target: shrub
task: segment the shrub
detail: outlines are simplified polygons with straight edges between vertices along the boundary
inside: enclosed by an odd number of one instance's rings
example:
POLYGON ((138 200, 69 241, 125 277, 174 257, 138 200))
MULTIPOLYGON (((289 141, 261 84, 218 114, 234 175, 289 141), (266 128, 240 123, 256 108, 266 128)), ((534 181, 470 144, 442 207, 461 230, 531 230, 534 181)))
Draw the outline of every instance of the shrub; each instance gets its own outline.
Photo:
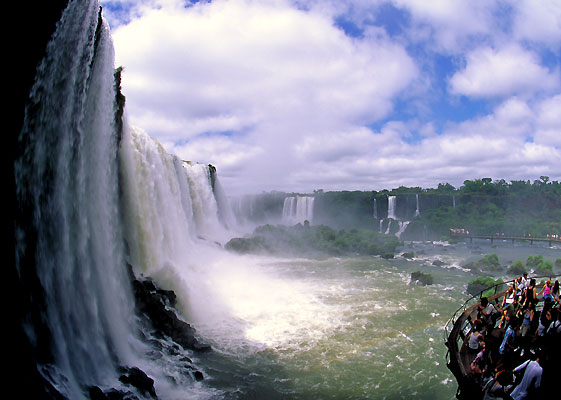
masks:
POLYGON ((553 262, 550 260, 544 260, 544 261, 537 265, 536 267, 536 271, 540 274, 544 275, 553 273, 553 262))
POLYGON ((468 293, 474 296, 478 295, 486 289, 503 282, 501 278, 496 280, 489 276, 479 276, 469 282, 467 288, 467 293, 468 293))
POLYGON ((524 262, 521 260, 519 260, 514 263, 508 268, 508 273, 511 274, 516 275, 520 275, 524 273, 526 269, 524 262))

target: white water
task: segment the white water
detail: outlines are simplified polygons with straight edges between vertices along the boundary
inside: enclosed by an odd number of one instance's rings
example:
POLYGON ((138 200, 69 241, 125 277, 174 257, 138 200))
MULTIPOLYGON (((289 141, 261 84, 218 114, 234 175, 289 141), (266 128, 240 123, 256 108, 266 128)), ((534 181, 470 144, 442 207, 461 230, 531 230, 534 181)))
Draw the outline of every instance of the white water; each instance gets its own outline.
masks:
POLYGON ((315 198, 310 196, 293 196, 285 198, 283 208, 283 223, 289 225, 300 223, 302 223, 307 220, 312 224, 313 218, 313 210, 315 198))
POLYGON ((415 217, 419 216, 420 214, 419 200, 419 196, 420 195, 416 194, 416 204, 415 217))

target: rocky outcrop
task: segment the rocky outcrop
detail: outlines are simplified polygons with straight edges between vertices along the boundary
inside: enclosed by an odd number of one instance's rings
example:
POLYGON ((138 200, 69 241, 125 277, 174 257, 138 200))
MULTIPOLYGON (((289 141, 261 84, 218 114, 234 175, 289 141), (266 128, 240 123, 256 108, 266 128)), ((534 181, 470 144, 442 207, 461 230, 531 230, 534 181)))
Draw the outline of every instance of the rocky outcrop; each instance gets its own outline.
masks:
POLYGON ((433 279, 432 275, 428 274, 418 271, 411 273, 411 278, 410 283, 413 284, 418 284, 424 286, 433 284, 433 279))
POLYGON ((150 278, 138 279, 135 277, 132 266, 128 265, 129 271, 132 281, 132 285, 136 303, 137 311, 140 316, 145 318, 146 322, 150 324, 154 330, 155 337, 162 337, 166 336, 170 338, 185 349, 200 351, 210 351, 211 347, 197 339, 195 334, 196 330, 186 322, 180 319, 175 309, 176 303, 176 296, 174 292, 170 290, 165 290, 158 288, 150 278))

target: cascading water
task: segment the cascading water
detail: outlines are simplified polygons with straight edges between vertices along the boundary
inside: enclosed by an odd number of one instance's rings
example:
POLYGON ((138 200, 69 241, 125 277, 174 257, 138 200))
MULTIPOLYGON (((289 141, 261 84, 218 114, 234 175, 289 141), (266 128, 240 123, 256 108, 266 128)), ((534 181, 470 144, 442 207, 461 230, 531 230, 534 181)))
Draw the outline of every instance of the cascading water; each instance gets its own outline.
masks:
POLYGON ((180 398, 193 390, 192 379, 171 362, 163 366, 146 356, 148 348, 137 336, 141 328, 135 315, 135 304, 126 263, 132 263, 136 272, 148 272, 172 288, 178 287, 184 305, 189 303, 184 277, 175 280, 180 270, 190 267, 189 262, 201 242, 213 247, 228 238, 223 223, 230 218, 212 188, 221 193, 220 183, 208 165, 186 163, 166 153, 162 147, 138 129, 131 128, 115 116, 121 115, 114 75, 113 49, 108 27, 102 18, 98 0, 69 1, 38 70, 19 140, 21 154, 16 157, 14 171, 19 209, 16 218, 16 266, 21 276, 38 280, 40 289, 30 281, 32 302, 24 320, 24 329, 38 356, 38 369, 46 381, 65 397, 71 399, 89 398, 86 388, 90 386, 121 388, 119 367, 139 366, 157 379, 157 391, 166 398, 180 398), (178 397, 168 382, 171 375, 177 385, 183 383, 178 397))
MULTIPOLYGON (((19 142, 23 150, 14 165, 18 201, 23 217, 16 219, 16 263, 19 270, 32 258, 37 277, 43 290, 42 299, 37 292, 34 300, 42 310, 42 320, 51 339, 49 350, 51 357, 42 369, 59 391, 73 399, 83 398, 80 385, 106 383, 111 380, 116 365, 130 363, 134 358, 130 344, 134 330, 132 297, 125 272, 125 256, 119 206, 118 167, 118 130, 115 124, 116 107, 113 74, 113 50, 108 27, 100 17, 97 1, 73 1, 65 10, 37 73, 19 142)), ((45 333, 36 331, 37 325, 27 324, 27 332, 31 342, 39 346, 45 333)))
POLYGON ((387 218, 396 220, 399 218, 397 218, 395 213, 396 211, 396 196, 388 196, 388 214, 387 218))
POLYGON ((419 196, 420 195, 416 194, 416 204, 415 217, 419 216, 420 214, 419 200, 419 196))
POLYGON ((302 223, 306 220, 311 223, 313 219, 314 196, 291 196, 286 198, 285 197, 283 208, 283 223, 288 224, 293 224, 302 223))

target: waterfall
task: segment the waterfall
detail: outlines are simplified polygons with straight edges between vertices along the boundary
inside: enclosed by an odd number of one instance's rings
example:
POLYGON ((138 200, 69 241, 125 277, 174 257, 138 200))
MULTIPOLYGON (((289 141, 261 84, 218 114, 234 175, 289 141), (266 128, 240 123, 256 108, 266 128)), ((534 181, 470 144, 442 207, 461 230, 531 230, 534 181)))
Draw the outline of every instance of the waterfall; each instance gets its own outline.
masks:
POLYGON ((291 196, 285 198, 283 208, 283 223, 288 224, 293 224, 302 223, 306 220, 311 223, 313 219, 313 215, 314 197, 310 196, 291 196))
POLYGON ((388 196, 388 214, 387 218, 397 220, 396 213, 395 215, 396 207, 396 196, 388 196))
POLYGON ((159 393, 177 390, 188 397, 192 380, 182 364, 174 370, 171 362, 163 369, 145 355, 147 343, 141 342, 127 263, 133 264, 135 272, 146 273, 167 289, 175 289, 183 311, 187 310, 196 275, 194 258, 201 247, 215 249, 232 235, 225 226, 231 223, 231 213, 219 180, 212 166, 186 162, 165 152, 162 146, 139 129, 128 126, 125 116, 121 122, 114 75, 114 54, 108 26, 102 18, 97 0, 70 0, 47 48, 46 54, 38 69, 18 142, 21 152, 15 157, 14 170, 18 208, 15 218, 16 267, 30 298, 23 323, 26 334, 37 355, 37 368, 44 378, 68 399, 88 399, 86 387, 91 386, 121 388, 118 369, 122 366, 140 366, 158 380, 159 393), (169 389, 171 377, 180 389, 169 389))
POLYGON ((373 218, 376 220, 378 220, 377 205, 376 198, 374 198, 373 201, 373 218))
POLYGON ((21 272, 32 263, 43 293, 33 292, 34 307, 40 308, 41 319, 25 325, 27 334, 38 352, 44 352, 45 334, 50 336, 48 364, 42 365, 42 370, 49 379, 62 375, 58 389, 72 399, 84 398, 80 385, 106 382, 117 364, 127 364, 134 359, 130 341, 136 329, 133 320, 133 303, 125 269, 125 256, 119 204, 118 131, 115 121, 116 113, 113 50, 108 27, 100 17, 97 0, 69 3, 46 50, 46 55, 39 66, 19 140, 22 151, 15 161, 16 196, 21 209, 16 221, 16 268, 21 272))
POLYGON ((452 204, 454 210, 456 207, 456 198, 454 194, 452 197, 452 204))
POLYGON ((419 200, 419 196, 420 195, 416 194, 416 204, 415 217, 419 216, 420 215, 419 200))

